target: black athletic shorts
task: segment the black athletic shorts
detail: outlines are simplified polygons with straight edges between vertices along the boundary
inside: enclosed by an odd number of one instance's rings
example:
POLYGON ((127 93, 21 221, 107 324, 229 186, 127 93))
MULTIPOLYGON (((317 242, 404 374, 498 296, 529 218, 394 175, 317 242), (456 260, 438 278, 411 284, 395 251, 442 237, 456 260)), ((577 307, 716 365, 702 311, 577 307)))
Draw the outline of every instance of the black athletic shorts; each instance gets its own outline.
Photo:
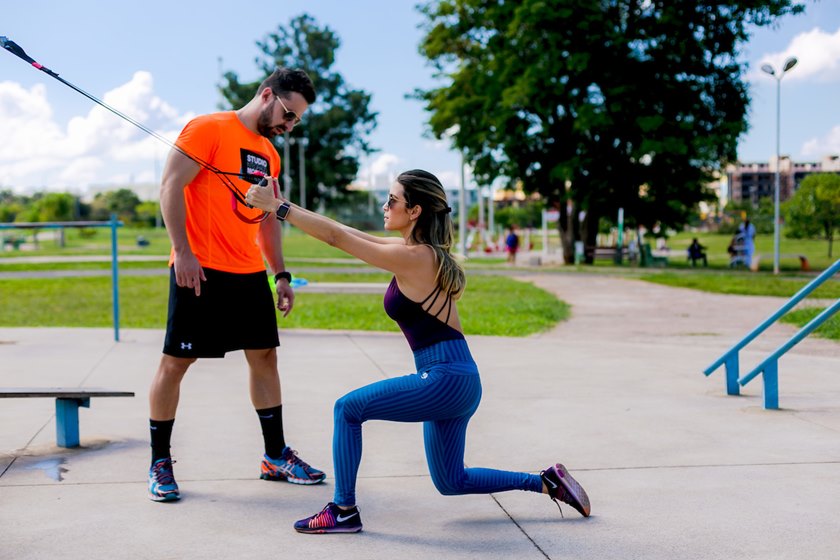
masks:
POLYGON ((201 295, 197 297, 194 288, 178 287, 176 283, 174 267, 170 267, 170 284, 167 328, 163 353, 171 356, 190 358, 222 358, 226 352, 243 349, 265 349, 279 346, 277 322, 274 299, 266 272, 239 274, 203 268, 207 280, 201 282, 201 295))

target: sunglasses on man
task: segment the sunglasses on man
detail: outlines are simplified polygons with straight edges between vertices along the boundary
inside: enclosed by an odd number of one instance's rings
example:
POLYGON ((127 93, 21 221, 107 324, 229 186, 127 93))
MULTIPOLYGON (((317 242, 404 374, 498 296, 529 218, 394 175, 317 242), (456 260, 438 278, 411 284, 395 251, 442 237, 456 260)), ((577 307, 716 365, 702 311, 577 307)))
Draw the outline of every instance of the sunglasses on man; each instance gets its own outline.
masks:
POLYGON ((275 94, 275 98, 281 105, 284 111, 283 117, 284 121, 293 123, 293 127, 297 125, 301 122, 301 118, 295 112, 288 109, 285 105, 280 97, 275 94))

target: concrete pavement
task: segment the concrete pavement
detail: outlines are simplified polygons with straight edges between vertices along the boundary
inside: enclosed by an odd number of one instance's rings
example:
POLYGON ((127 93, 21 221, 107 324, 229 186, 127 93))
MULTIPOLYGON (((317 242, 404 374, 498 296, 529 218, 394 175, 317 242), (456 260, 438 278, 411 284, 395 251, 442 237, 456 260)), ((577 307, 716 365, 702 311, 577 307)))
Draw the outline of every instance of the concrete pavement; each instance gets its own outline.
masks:
MULTIPOLYGON (((121 330, 122 341, 114 344, 110 329, 0 329, 0 386, 97 386, 136 391, 136 398, 96 399, 80 412, 82 448, 70 450, 55 447, 53 399, 0 400, 0 559, 71 558, 251 558, 263 555, 336 558, 737 559, 837 558, 840 534, 840 344, 809 337, 780 361, 780 411, 763 410, 760 378, 747 385, 741 397, 726 397, 722 370, 707 378, 700 371, 782 303, 783 299, 714 295, 621 279, 577 274, 529 274, 526 278, 572 304, 572 318, 547 333, 525 338, 467 337, 482 373, 485 396, 468 432, 466 464, 535 472, 561 460, 586 488, 592 501, 592 518, 583 519, 566 506, 564 519, 547 497, 517 491, 486 496, 440 497, 430 481, 424 457, 420 424, 367 423, 358 492, 365 530, 360 535, 299 535, 290 528, 294 520, 314 513, 332 498, 331 423, 333 400, 357 386, 412 370, 411 354, 402 336, 391 334, 282 330, 280 354, 287 439, 307 461, 329 473, 325 485, 304 487, 258 480, 261 440, 258 421, 248 400, 246 366, 242 353, 196 363, 185 380, 173 440, 175 471, 185 499, 175 504, 156 504, 145 498, 148 459, 147 390, 159 357, 163 331, 121 330)), ((776 325, 745 350, 741 370, 754 365, 796 331, 789 325, 776 325)))

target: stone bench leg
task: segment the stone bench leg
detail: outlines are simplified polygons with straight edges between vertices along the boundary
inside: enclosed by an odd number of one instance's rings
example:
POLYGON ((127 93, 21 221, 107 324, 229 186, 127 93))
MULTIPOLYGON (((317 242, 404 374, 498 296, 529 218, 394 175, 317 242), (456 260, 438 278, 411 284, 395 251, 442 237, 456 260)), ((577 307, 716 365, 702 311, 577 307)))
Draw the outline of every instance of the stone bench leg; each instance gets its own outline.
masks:
POLYGON ((56 440, 58 446, 67 448, 74 447, 78 447, 80 443, 78 410, 80 406, 89 408, 90 402, 90 398, 56 398, 56 440))

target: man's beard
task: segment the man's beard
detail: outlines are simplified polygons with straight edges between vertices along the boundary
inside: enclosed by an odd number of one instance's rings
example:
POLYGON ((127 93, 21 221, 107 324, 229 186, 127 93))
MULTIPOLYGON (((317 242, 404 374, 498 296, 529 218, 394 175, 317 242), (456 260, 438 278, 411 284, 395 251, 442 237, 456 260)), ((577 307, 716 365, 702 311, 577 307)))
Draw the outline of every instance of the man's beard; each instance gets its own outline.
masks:
POLYGON ((269 108, 263 109, 258 118, 257 127, 259 134, 271 140, 278 135, 275 131, 278 127, 272 127, 271 123, 273 111, 273 105, 269 108))

